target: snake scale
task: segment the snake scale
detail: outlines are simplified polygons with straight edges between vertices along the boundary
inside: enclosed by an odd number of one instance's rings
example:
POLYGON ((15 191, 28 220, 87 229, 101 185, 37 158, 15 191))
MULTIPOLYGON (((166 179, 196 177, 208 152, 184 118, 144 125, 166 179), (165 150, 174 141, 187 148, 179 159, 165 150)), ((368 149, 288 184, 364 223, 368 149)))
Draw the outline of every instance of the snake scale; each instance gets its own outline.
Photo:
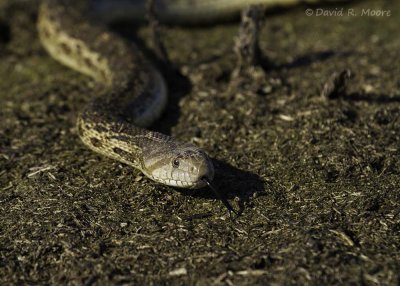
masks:
MULTIPOLYGON (((91 4, 87 1, 55 0, 43 0, 40 6, 38 20, 39 37, 44 47, 52 57, 70 68, 94 78, 101 87, 93 99, 83 109, 77 119, 77 127, 79 135, 84 144, 94 151, 132 166, 142 171, 146 176, 155 181, 170 186, 186 188, 199 188, 211 183, 214 176, 214 168, 211 160, 203 150, 189 143, 182 143, 171 137, 146 129, 162 112, 167 101, 166 85, 162 76, 143 55, 133 43, 129 43, 100 25, 95 25, 88 20, 89 16, 97 13, 99 18, 119 17, 129 14, 136 15, 144 15, 144 1, 120 1, 98 0, 91 4)), ((219 17, 224 17, 237 13, 249 4, 279 5, 283 6, 292 5, 303 1, 297 0, 155 0, 157 14, 163 21, 178 22, 194 22, 211 21, 219 17)), ((307 0, 307 2, 314 2, 317 0, 307 0)))

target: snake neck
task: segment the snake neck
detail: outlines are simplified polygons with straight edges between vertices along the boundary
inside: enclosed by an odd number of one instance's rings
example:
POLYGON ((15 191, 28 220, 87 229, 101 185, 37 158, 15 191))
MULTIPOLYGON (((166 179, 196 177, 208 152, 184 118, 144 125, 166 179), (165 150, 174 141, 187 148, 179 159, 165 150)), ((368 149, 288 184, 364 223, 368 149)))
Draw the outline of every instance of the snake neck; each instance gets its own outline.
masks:
POLYGON ((156 132, 149 131, 138 127, 123 120, 119 120, 111 116, 103 115, 99 111, 91 112, 84 111, 79 117, 77 122, 78 132, 84 144, 94 151, 101 154, 129 165, 144 171, 143 164, 143 153, 156 152, 161 149, 165 149, 176 145, 176 141, 169 136, 156 132))

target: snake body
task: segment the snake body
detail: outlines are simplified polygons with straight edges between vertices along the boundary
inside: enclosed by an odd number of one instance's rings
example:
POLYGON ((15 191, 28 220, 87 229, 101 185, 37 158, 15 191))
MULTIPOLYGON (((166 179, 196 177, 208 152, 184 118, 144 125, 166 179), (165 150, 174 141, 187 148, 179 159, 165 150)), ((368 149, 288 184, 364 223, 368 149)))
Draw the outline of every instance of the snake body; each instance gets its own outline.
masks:
POLYGON ((41 42, 51 56, 63 64, 82 73, 90 76, 102 85, 94 99, 84 107, 77 120, 77 127, 79 135, 84 144, 94 151, 132 166, 140 170, 148 177, 155 181, 171 186, 187 188, 199 188, 205 185, 204 178, 211 182, 214 175, 214 169, 211 161, 204 151, 194 145, 180 142, 171 137, 145 129, 150 124, 160 115, 166 103, 167 98, 165 82, 160 74, 132 43, 127 43, 120 37, 88 22, 84 17, 80 7, 83 2, 62 0, 46 0, 41 3, 38 19, 38 29, 41 42))
MULTIPOLYGON (((38 20, 38 29, 41 42, 51 56, 63 64, 95 79, 101 87, 92 101, 85 106, 78 117, 77 122, 78 133, 84 144, 94 151, 132 166, 140 170, 152 180, 171 186, 187 188, 200 188, 212 181, 214 176, 214 167, 206 153, 192 144, 182 143, 171 137, 145 129, 160 115, 167 101, 166 85, 161 75, 142 54, 137 47, 103 28, 92 24, 85 13, 86 1, 44 0, 40 6, 38 20)), ((157 13, 164 20, 198 21, 209 20, 219 15, 227 15, 238 11, 247 5, 255 3, 293 5, 301 0, 177 0, 173 1, 160 0, 156 2, 157 13)), ((111 14, 118 17, 120 13, 113 13, 105 3, 113 3, 114 1, 97 0, 100 15, 111 14)), ((141 5, 132 7, 144 15, 143 1, 132 1, 141 5)), ((122 9, 125 13, 129 9, 122 9)), ((311 3, 315 0, 306 0, 311 3)))

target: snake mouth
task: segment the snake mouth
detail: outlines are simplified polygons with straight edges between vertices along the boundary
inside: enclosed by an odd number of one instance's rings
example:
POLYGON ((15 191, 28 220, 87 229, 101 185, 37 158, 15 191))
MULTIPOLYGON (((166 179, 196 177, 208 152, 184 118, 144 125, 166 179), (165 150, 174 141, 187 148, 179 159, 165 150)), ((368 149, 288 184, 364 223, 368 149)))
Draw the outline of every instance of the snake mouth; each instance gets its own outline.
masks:
POLYGON ((200 180, 204 182, 214 193, 223 204, 224 204, 228 211, 231 218, 232 218, 232 212, 237 215, 239 215, 238 214, 223 194, 214 186, 209 178, 205 177, 201 177, 200 180))

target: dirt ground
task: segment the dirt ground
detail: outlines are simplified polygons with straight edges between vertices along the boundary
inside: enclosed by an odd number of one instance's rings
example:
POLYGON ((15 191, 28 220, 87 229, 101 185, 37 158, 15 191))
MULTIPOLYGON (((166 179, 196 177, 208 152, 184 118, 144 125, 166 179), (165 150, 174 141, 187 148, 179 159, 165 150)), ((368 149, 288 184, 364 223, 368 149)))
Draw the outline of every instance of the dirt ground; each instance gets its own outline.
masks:
MULTIPOLYGON (((261 32, 260 43, 265 71, 257 70, 232 84, 231 75, 237 61, 232 49, 239 23, 222 24, 208 27, 162 27, 163 38, 173 65, 173 71, 166 72, 171 100, 164 115, 153 128, 203 147, 213 159, 216 167, 215 184, 242 214, 232 222, 223 204, 207 189, 195 191, 178 190, 153 183, 131 167, 93 153, 80 143, 75 126, 75 117, 90 97, 95 82, 62 66, 49 57, 39 43, 35 27, 37 1, 17 0, 0 0, 0 285, 7 285, 105 285, 109 284, 186 285, 398 285, 400 281, 400 64, 400 1, 360 1, 346 5, 329 6, 330 11, 339 11, 335 7, 343 8, 343 16, 316 16, 317 7, 312 7, 314 15, 307 16, 303 7, 272 13, 267 16, 261 32), (354 73, 346 93, 334 98, 321 97, 322 87, 332 74, 348 68, 354 73), (390 11, 390 16, 372 16, 371 11, 390 11), (347 15, 352 8, 357 15, 347 15)), ((125 25, 116 30, 141 44, 151 58, 153 54, 148 27, 134 28, 125 25)))

